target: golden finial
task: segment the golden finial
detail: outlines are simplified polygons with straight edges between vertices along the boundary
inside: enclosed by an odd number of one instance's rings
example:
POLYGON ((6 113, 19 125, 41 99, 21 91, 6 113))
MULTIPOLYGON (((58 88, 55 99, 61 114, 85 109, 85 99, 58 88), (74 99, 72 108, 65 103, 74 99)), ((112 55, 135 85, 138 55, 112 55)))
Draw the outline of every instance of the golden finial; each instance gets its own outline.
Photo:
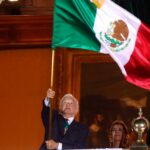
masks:
POLYGON ((94 3, 97 8, 101 8, 105 0, 89 0, 93 3, 94 3))

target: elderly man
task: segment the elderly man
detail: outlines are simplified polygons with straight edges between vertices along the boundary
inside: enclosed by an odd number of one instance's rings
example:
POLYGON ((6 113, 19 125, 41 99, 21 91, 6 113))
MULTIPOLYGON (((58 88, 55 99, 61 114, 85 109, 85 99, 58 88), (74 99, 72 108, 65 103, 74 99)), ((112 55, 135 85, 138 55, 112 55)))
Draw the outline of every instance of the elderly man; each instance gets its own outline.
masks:
POLYGON ((58 149, 56 150, 67 149, 82 149, 86 148, 86 143, 88 135, 88 129, 85 125, 78 123, 80 122, 75 121, 75 116, 77 113, 79 108, 78 103, 78 102, 75 97, 70 94, 65 94, 60 101, 60 103, 59 107, 60 111, 53 110, 52 119, 52 136, 50 140, 48 139, 49 123, 49 112, 50 108, 49 104, 49 100, 52 100, 53 97, 54 99, 55 93, 52 89, 48 89, 46 98, 45 99, 43 105, 42 116, 43 122, 45 129, 45 138, 43 143, 40 149, 41 150, 58 149))

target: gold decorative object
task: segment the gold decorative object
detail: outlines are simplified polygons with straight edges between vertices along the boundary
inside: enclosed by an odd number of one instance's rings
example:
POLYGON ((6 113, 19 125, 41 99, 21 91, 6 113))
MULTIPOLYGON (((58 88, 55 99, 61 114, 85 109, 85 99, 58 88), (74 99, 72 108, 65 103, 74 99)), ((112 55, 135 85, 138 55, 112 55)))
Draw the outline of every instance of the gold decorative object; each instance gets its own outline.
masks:
POLYGON ((130 148, 130 150, 148 150, 148 147, 145 143, 143 138, 143 134, 145 130, 149 127, 149 123, 147 119, 141 115, 143 114, 141 107, 140 109, 139 107, 139 114, 138 112, 139 116, 137 118, 133 119, 132 123, 132 127, 135 132, 137 133, 138 137, 136 141, 130 148))

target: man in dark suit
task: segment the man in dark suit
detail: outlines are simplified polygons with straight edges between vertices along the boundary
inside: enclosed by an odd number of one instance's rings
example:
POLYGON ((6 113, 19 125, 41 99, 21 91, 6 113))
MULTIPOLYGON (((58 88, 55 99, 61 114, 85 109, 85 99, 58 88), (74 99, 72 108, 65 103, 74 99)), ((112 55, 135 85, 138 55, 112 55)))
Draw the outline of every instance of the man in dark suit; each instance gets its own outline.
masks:
POLYGON ((46 98, 45 99, 43 103, 42 118, 45 129, 45 136, 44 141, 40 149, 40 150, 55 149, 59 150, 66 149, 82 149, 86 148, 86 143, 88 136, 88 127, 76 121, 75 120, 75 116, 77 113, 79 108, 78 103, 78 102, 75 97, 70 94, 68 94, 64 95, 60 101, 60 110, 59 112, 55 110, 53 111, 52 116, 52 132, 51 139, 48 139, 49 127, 49 110, 50 112, 49 100, 53 100, 51 99, 54 98, 55 93, 52 89, 48 89, 46 98))

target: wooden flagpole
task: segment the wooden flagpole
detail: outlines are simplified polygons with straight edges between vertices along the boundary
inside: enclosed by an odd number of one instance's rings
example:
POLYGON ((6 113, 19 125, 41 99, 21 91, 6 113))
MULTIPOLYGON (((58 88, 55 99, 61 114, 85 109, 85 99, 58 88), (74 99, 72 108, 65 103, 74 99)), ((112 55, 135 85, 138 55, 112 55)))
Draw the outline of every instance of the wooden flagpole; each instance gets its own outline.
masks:
MULTIPOLYGON (((55 51, 56 50, 52 49, 52 54, 51 67, 51 79, 50 86, 51 84, 51 89, 53 89, 54 75, 54 70, 55 56, 55 51)), ((50 101, 50 105, 49 118, 49 137, 47 138, 51 139, 52 137, 52 112, 53 106, 52 105, 52 101, 50 101)))

